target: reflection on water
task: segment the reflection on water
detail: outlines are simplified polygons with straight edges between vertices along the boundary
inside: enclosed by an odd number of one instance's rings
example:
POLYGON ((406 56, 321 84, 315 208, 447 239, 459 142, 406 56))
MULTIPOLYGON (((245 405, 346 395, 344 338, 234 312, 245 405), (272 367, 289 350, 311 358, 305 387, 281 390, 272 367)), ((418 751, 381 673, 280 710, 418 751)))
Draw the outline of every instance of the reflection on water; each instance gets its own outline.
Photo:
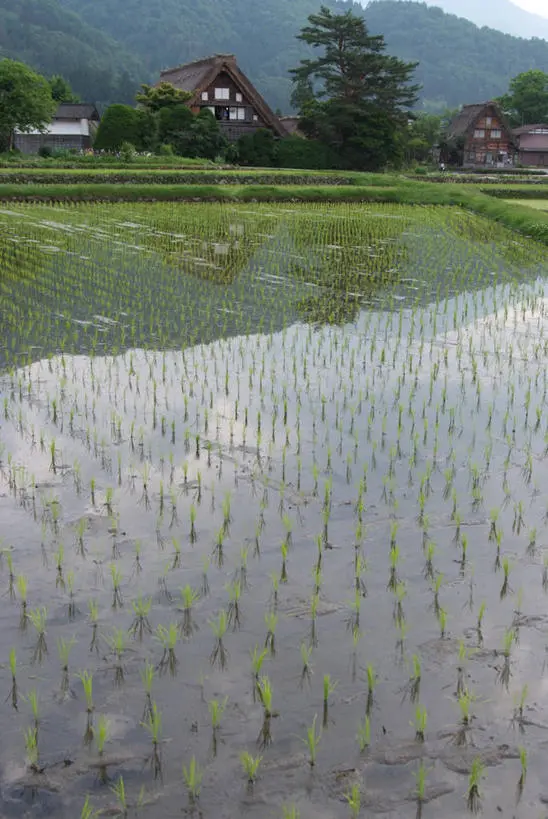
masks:
MULTIPOLYGON (((519 816, 537 819, 543 787, 542 726, 548 724, 543 694, 546 402, 546 291, 541 251, 464 214, 405 208, 122 208, 111 210, 26 208, 21 219, 4 214, 2 320, 9 327, 3 356, 8 369, 0 381, 0 526, 1 548, 0 661, 16 648, 19 705, 0 704, 0 812, 14 816, 44 808, 59 817, 79 817, 86 792, 96 808, 113 811, 115 799, 103 779, 123 777, 129 799, 143 817, 178 816, 189 803, 180 769, 195 756, 204 774, 199 804, 204 816, 282 817, 282 803, 295 803, 303 818, 349 816, 345 797, 354 783, 361 788, 362 811, 404 815, 415 810, 416 770, 421 758, 428 771, 424 816, 463 816, 468 769, 476 756, 490 766, 483 790, 486 815, 514 803, 521 744, 528 749, 529 769, 519 816), (258 752, 256 739, 265 737, 265 709, 255 688, 251 657, 267 644, 261 672, 273 685, 272 745, 258 752), (159 774, 146 724, 148 701, 142 677, 148 663, 154 671, 150 696, 162 716, 159 774), (37 738, 41 773, 29 773, 23 732, 36 724, 28 694, 35 689, 39 699, 37 738), (46 608, 47 655, 32 665, 38 631, 23 614, 46 608), (317 713, 325 722, 315 769, 311 771, 303 741, 317 713), (220 611, 227 611, 226 670, 213 665, 220 611), (247 790, 239 753, 263 755, 254 792, 247 790), (90 736, 103 716, 110 726, 103 756, 90 736), (416 742, 416 704, 427 708, 426 742, 416 742), (414 654, 422 673, 415 704, 408 695, 414 654), (80 672, 93 674, 93 708, 88 714, 80 672), (225 702, 220 728, 212 731, 210 701, 225 702), (507 731, 526 683, 526 715, 507 731), (369 717, 369 748, 360 754, 356 735, 369 717), (338 683, 323 703, 323 675, 338 683), (468 698, 470 722, 462 726, 463 692, 468 698), (71 645, 66 683, 62 640, 71 645), (175 663, 165 658, 171 625, 175 663), (313 673, 302 675, 305 655, 313 673)), ((1 678, 7 696, 12 678, 7 665, 1 678)))

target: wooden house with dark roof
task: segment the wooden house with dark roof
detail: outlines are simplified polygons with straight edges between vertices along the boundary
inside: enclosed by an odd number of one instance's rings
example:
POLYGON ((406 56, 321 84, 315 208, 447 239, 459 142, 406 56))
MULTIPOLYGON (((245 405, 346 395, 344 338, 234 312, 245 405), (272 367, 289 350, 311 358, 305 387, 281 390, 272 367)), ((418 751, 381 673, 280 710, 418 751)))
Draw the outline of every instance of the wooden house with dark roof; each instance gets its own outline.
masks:
POLYGON ((42 149, 47 149, 51 151, 62 150, 85 151, 91 149, 94 135, 100 122, 100 116, 95 105, 87 103, 60 103, 52 121, 41 130, 36 129, 24 132, 15 129, 14 136, 14 147, 26 154, 36 154, 42 149))
POLYGON ((517 144, 519 160, 519 164, 524 166, 548 168, 548 123, 536 123, 513 129, 513 134, 517 144))
POLYGON ((253 133, 259 129, 270 129, 277 138, 287 136, 286 130, 261 95, 238 66, 234 55, 226 54, 218 54, 197 61, 162 71, 160 81, 170 83, 178 89, 191 92, 193 96, 189 99, 188 104, 196 114, 205 108, 210 110, 219 122, 224 134, 231 141, 235 141, 244 135, 253 133))
POLYGON ((467 168, 492 168, 513 165, 516 160, 516 142, 510 126, 498 104, 492 101, 482 103, 467 105, 454 117, 446 130, 441 158, 449 164, 467 168))

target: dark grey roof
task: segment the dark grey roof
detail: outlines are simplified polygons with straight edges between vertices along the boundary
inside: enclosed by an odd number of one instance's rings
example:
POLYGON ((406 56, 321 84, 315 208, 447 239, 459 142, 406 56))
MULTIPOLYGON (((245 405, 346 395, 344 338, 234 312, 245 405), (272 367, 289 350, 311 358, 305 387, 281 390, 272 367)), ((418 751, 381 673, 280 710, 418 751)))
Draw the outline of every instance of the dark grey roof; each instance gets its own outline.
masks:
POLYGON ((528 133, 535 130, 548 130, 548 123, 539 123, 537 124, 531 124, 512 129, 512 133, 517 136, 528 133))
POLYGON ((58 107, 55 117, 57 119, 72 119, 76 120, 85 119, 98 121, 100 118, 99 114, 95 105, 88 103, 61 103, 58 107))

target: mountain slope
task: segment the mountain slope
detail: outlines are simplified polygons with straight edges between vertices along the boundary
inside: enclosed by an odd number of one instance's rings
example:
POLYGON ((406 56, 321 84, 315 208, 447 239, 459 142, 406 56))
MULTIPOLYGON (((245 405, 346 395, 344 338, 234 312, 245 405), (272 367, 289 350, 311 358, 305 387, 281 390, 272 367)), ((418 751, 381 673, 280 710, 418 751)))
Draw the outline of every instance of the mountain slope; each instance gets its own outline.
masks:
MULTIPOLYGON (((60 0, 64 5, 79 13, 89 24, 106 32, 140 57, 152 76, 158 76, 159 69, 216 52, 234 52, 242 66, 273 106, 288 110, 291 83, 288 72, 307 52, 295 38, 310 13, 318 12, 321 0, 173 0, 60 0)), ((364 14, 372 32, 385 34, 389 51, 402 58, 421 61, 416 75, 424 87, 422 97, 442 107, 487 99, 507 91, 509 80, 518 73, 533 68, 548 70, 548 43, 540 40, 525 41, 488 29, 480 29, 468 21, 444 13, 440 8, 406 0, 374 0, 365 9, 359 4, 325 0, 328 6, 342 10, 349 8, 364 14)), ((440 0, 440 2, 464 4, 477 0, 440 0)), ((481 6, 490 4, 494 0, 482 0, 481 6)), ((507 0, 496 0, 503 7, 507 0)))
POLYGON ((78 16, 54 0, 0 0, 0 57, 8 57, 24 61, 40 72, 49 75, 56 73, 62 74, 71 84, 75 91, 85 100, 104 102, 115 100, 133 100, 138 81, 147 77, 136 58, 129 56, 120 45, 85 22, 78 16))
POLYGON ((520 72, 535 68, 548 71, 548 42, 541 40, 522 40, 492 29, 480 28, 466 20, 444 13, 441 9, 403 0, 377 0, 368 5, 365 14, 371 30, 385 35, 389 51, 404 59, 421 61, 416 76, 423 85, 422 98, 455 107, 466 102, 483 101, 504 93, 511 78, 520 72))
POLYGON ((529 38, 536 37, 548 40, 548 18, 525 11, 508 0, 458 0, 428 0, 429 4, 442 8, 445 12, 466 18, 479 26, 487 26, 515 36, 529 38))

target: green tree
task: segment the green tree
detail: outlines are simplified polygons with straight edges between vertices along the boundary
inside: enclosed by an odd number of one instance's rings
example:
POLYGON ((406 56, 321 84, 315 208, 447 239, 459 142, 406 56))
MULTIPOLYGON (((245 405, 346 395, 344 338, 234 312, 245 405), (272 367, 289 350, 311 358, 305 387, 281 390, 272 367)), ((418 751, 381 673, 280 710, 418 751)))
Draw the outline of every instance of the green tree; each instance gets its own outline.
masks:
POLYGON ((411 121, 408 131, 408 136, 406 144, 406 158, 409 163, 412 160, 422 162, 431 160, 434 146, 439 145, 441 137, 442 129, 445 120, 444 116, 425 113, 420 113, 411 121))
POLYGON ((138 151, 149 150, 153 147, 155 140, 155 124, 154 119, 148 112, 139 110, 127 105, 115 104, 107 107, 100 124, 95 138, 94 145, 98 150, 119 151, 123 143, 130 143, 138 151))
POLYGON ((13 134, 15 127, 23 132, 44 128, 51 120, 57 106, 52 97, 50 85, 47 80, 23 63, 8 59, 1 59, 0 64, 0 142, 4 146, 11 148, 13 144, 13 134))
POLYGON ((157 124, 157 134, 159 144, 171 144, 176 153, 184 153, 184 148, 181 152, 181 140, 186 139, 186 135, 191 129, 194 118, 191 110, 184 104, 169 106, 159 109, 155 116, 157 124))
POLYGON ((541 70, 529 70, 518 75, 511 80, 508 93, 498 100, 513 125, 520 126, 526 124, 544 123, 548 121, 548 73, 541 70))
POLYGON ((369 34, 364 18, 349 11, 339 14, 331 12, 329 8, 322 6, 320 13, 309 17, 309 25, 303 28, 298 38, 310 46, 323 52, 317 59, 303 59, 299 68, 292 71, 296 88, 303 102, 300 112, 302 130, 308 135, 333 147, 338 154, 342 167, 376 170, 391 162, 396 163, 401 161, 409 108, 416 102, 419 87, 411 82, 417 63, 407 63, 385 53, 384 37, 369 34))
POLYGON ((50 78, 49 82, 53 99, 59 103, 76 103, 80 102, 79 96, 73 92, 71 87, 67 80, 60 75, 55 75, 50 78))
POLYGON ((136 100, 138 104, 153 112, 157 112, 164 108, 168 107, 179 106, 189 101, 193 96, 191 92, 185 91, 178 89, 170 83, 166 82, 162 82, 156 86, 141 84, 141 90, 136 96, 136 100))

